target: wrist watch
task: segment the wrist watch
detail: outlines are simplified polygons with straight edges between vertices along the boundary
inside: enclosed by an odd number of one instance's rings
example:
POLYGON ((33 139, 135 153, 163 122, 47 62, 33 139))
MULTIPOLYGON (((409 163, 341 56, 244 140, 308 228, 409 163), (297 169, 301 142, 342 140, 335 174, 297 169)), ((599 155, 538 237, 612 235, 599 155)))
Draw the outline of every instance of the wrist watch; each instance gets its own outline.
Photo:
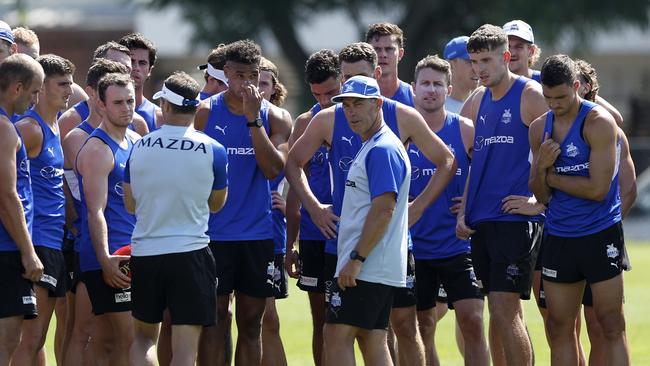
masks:
POLYGON ((260 128, 263 126, 263 122, 261 118, 259 117, 257 117, 254 121, 248 122, 247 122, 246 126, 249 127, 253 127, 260 128))
POLYGON ((350 252, 350 259, 353 260, 357 260, 363 263, 366 259, 367 258, 360 255, 359 255, 358 251, 354 250, 350 252))

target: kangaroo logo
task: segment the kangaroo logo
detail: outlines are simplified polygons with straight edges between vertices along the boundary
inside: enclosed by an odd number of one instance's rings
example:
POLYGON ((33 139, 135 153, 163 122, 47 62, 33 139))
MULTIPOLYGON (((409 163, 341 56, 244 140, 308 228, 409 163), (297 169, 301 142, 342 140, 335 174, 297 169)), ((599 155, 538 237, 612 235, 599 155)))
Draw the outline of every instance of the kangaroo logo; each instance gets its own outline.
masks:
POLYGON ((353 136, 348 137, 342 136, 341 137, 342 141, 346 141, 347 142, 352 146, 352 142, 353 136))
POLYGON ((215 126, 215 129, 220 131, 225 137, 226 133, 225 131, 227 127, 228 126, 219 127, 221 126, 215 126))

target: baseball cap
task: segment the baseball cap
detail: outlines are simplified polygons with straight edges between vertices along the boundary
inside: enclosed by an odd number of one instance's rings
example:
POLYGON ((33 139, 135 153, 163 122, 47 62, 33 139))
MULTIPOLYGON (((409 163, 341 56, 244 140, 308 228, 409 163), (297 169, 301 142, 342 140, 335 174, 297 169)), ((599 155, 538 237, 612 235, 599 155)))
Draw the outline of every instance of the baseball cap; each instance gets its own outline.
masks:
POLYGON ((508 36, 515 36, 520 38, 530 43, 534 43, 534 38, 533 31, 531 26, 525 22, 521 20, 513 20, 504 24, 503 29, 508 36))
POLYGON ((4 40, 10 43, 10 44, 14 44, 15 43, 12 31, 10 26, 5 22, 0 20, 0 39, 4 40))
POLYGON ((340 94, 331 98, 332 103, 337 103, 341 102, 342 98, 351 97, 369 99, 374 98, 378 99, 381 98, 380 90, 377 82, 375 79, 360 75, 349 78, 344 84, 340 94))
POLYGON ((469 37, 465 36, 461 36, 454 38, 447 43, 444 49, 443 55, 446 60, 451 60, 457 58, 461 58, 466 60, 470 60, 469 54, 467 51, 467 44, 469 37))

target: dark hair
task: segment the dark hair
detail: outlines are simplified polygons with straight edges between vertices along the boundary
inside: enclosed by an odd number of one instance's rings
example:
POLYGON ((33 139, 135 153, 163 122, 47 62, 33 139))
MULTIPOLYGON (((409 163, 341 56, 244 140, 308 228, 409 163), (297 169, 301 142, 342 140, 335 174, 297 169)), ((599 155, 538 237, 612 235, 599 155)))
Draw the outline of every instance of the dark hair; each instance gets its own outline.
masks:
POLYGON ((225 58, 226 62, 233 62, 248 65, 259 65, 261 57, 261 49, 257 44, 250 40, 249 39, 236 41, 227 45, 225 51, 225 58))
MULTIPOLYGON (((196 99, 201 89, 198 83, 193 78, 183 71, 176 71, 164 80, 164 84, 167 89, 183 97, 183 98, 192 100, 196 99)), ((195 114, 198 108, 198 105, 179 106, 173 103, 169 103, 173 113, 184 114, 195 114)))
POLYGON ((20 83, 26 87, 30 86, 35 76, 39 73, 43 73, 42 68, 39 63, 27 55, 23 54, 17 53, 6 58, 0 65, 0 91, 6 91, 10 85, 17 82, 20 83))
POLYGON ((504 30, 500 27, 490 24, 484 24, 472 33, 467 42, 467 49, 469 53, 475 53, 485 51, 492 51, 501 48, 507 48, 508 44, 508 39, 504 30))
POLYGON ((374 69, 377 65, 378 60, 377 55, 374 49, 370 44, 363 42, 357 42, 349 45, 342 49, 339 53, 339 61, 340 63, 344 62, 353 63, 360 61, 365 61, 369 62, 374 69))
POLYGON ((369 43, 372 40, 379 38, 383 36, 390 36, 394 35, 398 44, 399 48, 403 48, 405 40, 402 29, 398 26, 394 24, 386 22, 371 24, 368 29, 365 36, 365 41, 369 43))
POLYGON ((117 43, 118 42, 110 41, 101 45, 96 48, 93 54, 93 60, 96 60, 100 58, 106 58, 107 53, 112 50, 126 54, 128 56, 130 55, 130 51, 127 47, 117 43))
POLYGON ((577 68, 578 77, 580 78, 582 83, 588 83, 590 87, 589 91, 585 94, 584 99, 591 101, 595 101, 595 99, 598 94, 599 88, 600 88, 597 77, 597 73, 594 67, 590 64, 584 60, 580 59, 575 59, 574 62, 577 68))
POLYGON ((558 55, 553 55, 547 58, 544 62, 541 69, 541 80, 542 84, 549 87, 553 87, 564 84, 571 86, 577 77, 577 69, 575 63, 569 56, 562 54, 556 54, 558 55))
POLYGON ((207 63, 211 64, 215 69, 223 70, 226 60, 225 56, 226 46, 225 44, 219 44, 216 48, 212 49, 207 59, 207 63))
POLYGON ((36 60, 43 68, 45 77, 56 76, 70 75, 74 74, 76 68, 74 64, 69 60, 54 54, 46 54, 38 57, 36 60))
POLYGON ((153 67, 156 61, 157 57, 157 50, 154 44, 148 39, 139 33, 132 33, 122 37, 118 42, 120 44, 127 47, 129 50, 140 49, 144 49, 148 51, 149 57, 149 68, 153 67))
POLYGON ((324 82, 330 78, 338 78, 341 72, 339 60, 337 55, 334 51, 327 49, 322 49, 309 57, 305 64, 305 78, 308 84, 318 84, 324 82))
POLYGON ((86 84, 94 89, 97 89, 99 81, 103 77, 107 74, 112 73, 117 73, 122 74, 129 75, 129 71, 127 67, 121 63, 106 59, 100 58, 95 60, 88 70, 86 78, 86 84))
POLYGON ((449 62, 445 60, 438 57, 438 55, 428 55, 417 63, 414 74, 414 81, 417 82, 418 75, 421 70, 425 68, 429 68, 442 73, 445 74, 445 79, 447 83, 447 86, 449 86, 451 82, 451 70, 449 62))
POLYGON ((109 87, 114 85, 120 87, 125 87, 133 83, 132 79, 128 74, 116 73, 109 73, 104 76, 99 80, 97 88, 98 89, 99 97, 102 102, 106 102, 106 92, 109 87))

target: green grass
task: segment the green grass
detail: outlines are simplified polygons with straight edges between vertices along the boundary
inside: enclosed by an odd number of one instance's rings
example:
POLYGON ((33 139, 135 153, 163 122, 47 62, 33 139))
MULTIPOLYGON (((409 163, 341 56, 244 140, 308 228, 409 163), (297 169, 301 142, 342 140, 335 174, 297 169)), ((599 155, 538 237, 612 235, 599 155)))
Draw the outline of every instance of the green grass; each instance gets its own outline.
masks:
MULTIPOLYGON (((650 349, 647 345, 650 338, 650 312, 646 307, 650 302, 650 293, 646 280, 650 278, 650 243, 631 242, 627 244, 633 267, 633 270, 625 275, 626 304, 625 311, 627 326, 627 335, 631 350, 632 364, 637 365, 650 365, 650 349)), ((278 302, 278 310, 281 321, 281 333, 288 359, 290 365, 312 365, 311 346, 311 324, 308 300, 306 295, 295 287, 295 281, 292 281, 290 298, 278 302)), ((463 362, 457 350, 454 335, 454 313, 450 312, 442 320, 439 325, 436 339, 439 356, 443 365, 462 365, 463 362)), ((545 339, 542 320, 533 301, 527 301, 525 305, 526 321, 533 340, 537 365, 550 365, 550 352, 545 339)), ((51 327, 47 342, 48 364, 54 365, 53 344, 53 327, 51 327)), ((589 343, 586 334, 586 329, 582 331, 582 342, 585 352, 589 352, 589 343)), ((358 357, 358 365, 363 363, 358 357)))

